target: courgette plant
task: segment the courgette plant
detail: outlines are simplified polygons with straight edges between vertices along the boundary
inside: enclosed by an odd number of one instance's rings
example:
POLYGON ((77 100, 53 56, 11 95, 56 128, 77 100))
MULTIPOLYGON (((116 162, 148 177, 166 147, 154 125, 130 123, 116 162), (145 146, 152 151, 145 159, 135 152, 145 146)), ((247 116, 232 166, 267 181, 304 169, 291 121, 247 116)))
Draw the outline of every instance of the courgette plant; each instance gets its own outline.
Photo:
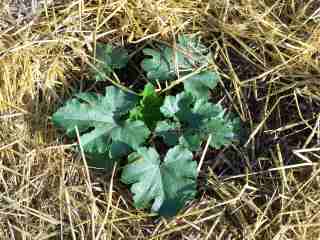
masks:
MULTIPOLYGON (((141 64, 149 82, 145 86, 141 93, 137 95, 113 85, 106 87, 104 95, 91 92, 77 94, 54 113, 52 119, 54 125, 63 129, 70 138, 75 138, 77 128, 80 134, 81 145, 87 157, 89 166, 108 169, 115 161, 126 160, 122 168, 121 182, 131 186, 135 207, 140 208, 148 208, 162 216, 173 216, 191 200, 196 196, 197 178, 197 163, 194 159, 194 154, 199 151, 208 140, 211 148, 218 149, 231 143, 236 137, 236 120, 229 117, 221 105, 210 102, 209 93, 218 84, 219 76, 216 72, 209 70, 209 66, 212 61, 210 52, 198 39, 183 35, 178 38, 175 48, 162 44, 157 44, 156 48, 147 48, 143 50, 145 57, 141 64), (156 92, 155 85, 166 83, 168 89, 183 78, 183 91, 170 95, 168 91, 156 92), (159 144, 164 146, 166 151, 158 152, 157 148, 159 144)), ((128 52, 124 49, 115 48, 110 45, 97 44, 95 79, 100 81, 111 75, 115 69, 125 68, 128 61, 128 52)))

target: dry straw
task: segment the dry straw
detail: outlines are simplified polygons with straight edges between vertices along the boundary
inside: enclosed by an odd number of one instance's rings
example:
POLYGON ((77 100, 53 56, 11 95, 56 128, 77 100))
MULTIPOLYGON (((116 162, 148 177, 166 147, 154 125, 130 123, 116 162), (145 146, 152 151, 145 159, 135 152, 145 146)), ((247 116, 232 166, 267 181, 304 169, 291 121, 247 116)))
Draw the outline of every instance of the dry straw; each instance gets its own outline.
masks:
POLYGON ((320 132, 319 127, 319 19, 320 5, 317 0, 263 0, 256 1, 184 0, 152 1, 148 0, 90 1, 81 0, 75 1, 17 1, 2 0, 0 4, 0 219, 0 239, 292 239, 307 240, 320 238, 319 143, 320 132), (178 217, 171 219, 157 219, 142 211, 135 210, 132 205, 132 197, 118 181, 116 169, 110 175, 88 170, 81 157, 71 153, 72 145, 64 144, 50 122, 51 114, 75 88, 82 85, 87 76, 87 67, 92 61, 90 54, 97 40, 115 44, 130 43, 143 44, 152 39, 161 40, 171 44, 173 37, 181 32, 199 34, 207 45, 212 47, 216 66, 223 78, 216 94, 224 104, 240 115, 248 130, 247 142, 213 153, 207 150, 201 166, 199 181, 200 195, 178 217))

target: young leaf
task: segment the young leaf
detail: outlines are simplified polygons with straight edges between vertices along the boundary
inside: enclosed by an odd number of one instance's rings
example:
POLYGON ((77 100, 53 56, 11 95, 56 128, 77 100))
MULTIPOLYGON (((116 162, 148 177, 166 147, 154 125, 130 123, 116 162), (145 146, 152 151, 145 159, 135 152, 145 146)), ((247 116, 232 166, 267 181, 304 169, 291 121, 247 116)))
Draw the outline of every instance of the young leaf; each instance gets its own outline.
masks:
POLYGON ((113 151, 109 153, 110 149, 109 146, 119 142, 126 144, 132 148, 136 148, 146 140, 150 133, 148 129, 142 121, 133 121, 127 120, 125 121, 121 119, 123 115, 127 114, 130 109, 138 102, 136 97, 117 88, 111 86, 106 88, 106 93, 104 97, 100 97, 88 94, 83 94, 67 102, 65 106, 61 108, 53 115, 52 119, 54 124, 66 130, 69 135, 74 135, 76 125, 77 126, 81 135, 80 140, 85 153, 114 156, 115 155, 114 151, 115 145, 111 150, 113 151))
POLYGON ((186 202, 194 198, 196 191, 197 165, 195 161, 192 160, 193 156, 190 151, 180 146, 176 146, 168 151, 168 152, 162 164, 159 155, 154 148, 139 148, 136 153, 130 156, 129 164, 123 169, 121 180, 127 184, 133 184, 131 190, 134 194, 134 200, 136 208, 145 208, 151 205, 153 200, 152 211, 157 212, 161 215, 168 216, 173 216, 184 206, 186 202))
POLYGON ((154 129, 156 125, 156 124, 162 117, 162 115, 160 111, 160 108, 163 103, 163 98, 157 94, 153 85, 149 83, 145 86, 142 96, 143 95, 141 102, 140 100, 140 105, 137 106, 130 111, 130 119, 135 120, 141 120, 147 125, 149 129, 154 129))

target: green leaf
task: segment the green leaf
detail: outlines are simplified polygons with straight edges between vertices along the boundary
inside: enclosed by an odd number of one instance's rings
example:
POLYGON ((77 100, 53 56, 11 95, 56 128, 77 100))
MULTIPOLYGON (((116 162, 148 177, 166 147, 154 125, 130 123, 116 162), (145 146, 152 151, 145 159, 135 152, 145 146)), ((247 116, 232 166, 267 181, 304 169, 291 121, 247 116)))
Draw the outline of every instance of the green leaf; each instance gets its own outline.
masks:
POLYGON ((106 88, 106 90, 105 97, 102 99, 101 104, 104 109, 104 111, 110 111, 115 114, 119 116, 126 114, 136 105, 138 101, 138 97, 132 94, 125 92, 118 88, 113 86, 110 86, 106 88))
POLYGON ((142 61, 141 65, 143 69, 147 74, 147 77, 154 85, 156 81, 169 81, 173 80, 177 77, 178 71, 181 76, 187 74, 200 67, 206 67, 212 62, 212 58, 209 50, 205 46, 200 43, 199 38, 195 37, 189 37, 185 35, 180 35, 176 44, 176 50, 171 47, 163 45, 158 45, 158 49, 153 49, 147 48, 143 50, 144 54, 148 57, 142 61))
POLYGON ((105 44, 97 43, 96 48, 96 61, 95 66, 97 69, 96 71, 94 68, 93 72, 95 75, 95 80, 98 81, 104 81, 112 72, 111 64, 111 60, 112 46, 108 44, 105 44))
POLYGON ((209 91, 211 88, 211 90, 215 88, 219 79, 219 75, 216 73, 209 71, 205 71, 198 74, 192 76, 184 81, 184 89, 188 92, 189 92, 194 96, 198 98, 203 98, 207 99, 209 95, 209 91))
POLYGON ((152 84, 148 83, 145 87, 142 96, 143 96, 141 101, 139 105, 134 108, 130 111, 130 119, 135 120, 141 120, 147 125, 149 129, 154 129, 156 125, 156 124, 162 117, 162 115, 160 111, 160 108, 163 103, 163 98, 159 96, 156 92, 154 87, 152 84))
POLYGON ((97 118, 101 122, 110 122, 114 120, 108 116, 104 116, 98 113, 95 117, 95 109, 90 104, 81 102, 77 99, 73 99, 66 102, 65 106, 59 109, 53 114, 52 119, 53 123, 57 126, 65 129, 68 136, 75 136, 75 126, 77 126, 79 131, 81 132, 85 131, 93 125, 96 120, 98 125, 97 118))
POLYGON ((193 156, 191 152, 188 150, 179 146, 177 146, 169 150, 163 162, 161 164, 159 155, 154 148, 139 148, 136 153, 130 156, 129 164, 123 169, 121 180, 127 184, 133 184, 131 190, 134 194, 134 200, 136 208, 145 208, 151 205, 153 200, 152 211, 157 212, 161 215, 170 216, 174 215, 184 206, 186 202, 193 199, 196 193, 197 163, 192 160, 193 156))
POLYGON ((130 153, 131 149, 129 145, 125 143, 118 141, 113 141, 110 147, 109 156, 112 159, 118 159, 126 156, 130 153))
POLYGON ((111 68, 114 69, 119 69, 123 68, 127 66, 129 60, 129 56, 127 50, 123 48, 117 47, 112 49, 111 58, 111 68))
POLYGON ((185 130, 179 140, 180 145, 183 146, 191 151, 198 151, 201 145, 202 141, 202 134, 198 131, 193 130, 195 129, 188 129, 186 130, 185 130))
POLYGON ((160 110, 164 116, 169 117, 179 116, 182 120, 190 116, 185 116, 189 110, 191 103, 192 105, 193 100, 192 96, 187 93, 183 92, 175 96, 166 96, 166 97, 163 104, 160 109, 160 110))
POLYGON ((211 139, 210 146, 214 148, 218 149, 231 143, 234 138, 235 137, 233 127, 234 129, 234 127, 231 121, 223 119, 216 118, 214 118, 207 122, 206 126, 207 134, 205 135, 209 136, 211 134, 212 138, 211 139))
POLYGON ((80 95, 80 99, 78 98, 67 101, 64 107, 60 108, 55 114, 54 112, 52 119, 54 124, 65 129, 68 135, 74 135, 75 131, 75 127, 76 125, 81 133, 89 128, 97 126, 100 124, 106 125, 107 124, 115 124, 117 118, 127 113, 137 102, 137 98, 133 94, 126 93, 119 89, 112 86, 106 87, 106 93, 104 97, 96 97, 97 100, 91 101, 94 97, 94 95, 84 94, 80 95), (82 102, 85 98, 87 102, 82 102))
POLYGON ((192 126, 199 131, 199 135, 202 139, 202 141, 206 141, 211 134, 211 139, 210 146, 217 149, 221 148, 223 146, 230 144, 234 139, 234 133, 235 131, 233 122, 228 119, 225 115, 225 111, 220 104, 213 104, 208 102, 204 99, 198 99, 195 103, 193 109, 192 108, 193 115, 197 119, 196 124, 192 126))
POLYGON ((241 144, 239 145, 244 145, 249 137, 249 131, 247 131, 246 127, 241 121, 241 119, 234 114, 230 114, 229 117, 231 119, 233 127, 234 136, 236 140, 241 144))
POLYGON ((96 77, 95 76, 96 81, 103 81, 116 69, 120 69, 126 66, 129 58, 128 53, 125 49, 113 47, 112 45, 108 44, 97 43, 96 48, 96 67, 98 71, 94 70, 96 77))
MULTIPOLYGON (((53 114, 52 120, 55 125, 64 129, 70 136, 74 136, 75 131, 75 127, 78 127, 82 146, 85 152, 93 155, 117 157, 124 155, 121 153, 116 153, 115 149, 119 150, 119 146, 114 145, 119 142, 130 146, 132 148, 136 148, 143 143, 149 136, 150 132, 142 121, 122 120, 122 117, 127 114, 130 109, 136 104, 137 99, 134 95, 124 92, 117 88, 111 86, 106 88, 106 95, 99 97, 93 94, 84 94, 78 95, 78 98, 67 101, 66 105, 53 114)), ((128 146, 122 152, 128 152, 128 146)))
POLYGON ((177 133, 178 128, 178 124, 174 122, 164 121, 160 121, 162 122, 158 122, 158 123, 155 130, 156 135, 162 137, 165 143, 169 146, 174 146, 178 144, 178 131, 177 133))
POLYGON ((179 98, 178 100, 176 96, 167 96, 164 101, 164 103, 161 107, 160 109, 163 114, 167 117, 171 117, 175 116, 176 113, 180 111, 179 104, 179 98))
POLYGON ((185 57, 189 63, 189 65, 194 67, 207 66, 212 62, 212 58, 211 54, 209 50, 206 46, 201 43, 200 38, 196 36, 192 37, 190 37, 186 35, 179 35, 178 38, 178 47, 184 51, 185 53, 185 57))
POLYGON ((206 141, 211 134, 211 139, 210 146, 217 149, 229 144, 235 139, 236 122, 228 119, 225 115, 225 111, 220 104, 213 104, 203 97, 199 99, 190 97, 190 94, 184 92, 174 96, 168 96, 165 98, 163 106, 160 108, 162 112, 166 117, 170 117, 174 122, 169 124, 168 122, 160 122, 156 129, 156 134, 163 137, 166 144, 170 145, 170 138, 174 139, 178 138, 181 145, 192 151, 198 151, 202 143, 206 141), (175 134, 175 138, 168 134, 172 134, 174 132, 175 134))
POLYGON ((224 116, 225 111, 224 110, 220 104, 213 104, 209 102, 205 99, 197 99, 191 111, 202 119, 211 118, 223 118, 224 116))
POLYGON ((236 121, 229 119, 225 114, 224 110, 220 104, 213 104, 208 102, 204 99, 198 99, 195 103, 192 111, 194 114, 194 116, 197 116, 199 126, 196 127, 200 129, 201 136, 204 142, 211 134, 211 139, 210 146, 217 149, 221 148, 223 146, 230 144, 235 138, 235 134, 237 131, 236 127, 237 127, 236 121))
POLYGON ((146 58, 142 61, 141 66, 143 70, 147 72, 147 78, 154 84, 158 81, 173 80, 176 75, 174 71, 171 67, 171 64, 170 57, 168 52, 165 56, 161 53, 168 50, 168 48, 160 46, 159 51, 147 48, 143 50, 143 53, 149 58, 146 58))
POLYGON ((113 140, 121 141, 122 142, 127 144, 134 149, 138 148, 138 146, 145 142, 150 133, 148 129, 142 121, 136 121, 126 120, 123 125, 114 126, 110 134, 113 140))
POLYGON ((113 126, 112 124, 108 124, 108 126, 104 125, 100 125, 100 126, 95 128, 91 131, 82 135, 80 138, 81 144, 85 152, 90 153, 95 153, 102 154, 108 151, 109 149, 110 140, 111 140, 108 134, 109 134, 113 126))

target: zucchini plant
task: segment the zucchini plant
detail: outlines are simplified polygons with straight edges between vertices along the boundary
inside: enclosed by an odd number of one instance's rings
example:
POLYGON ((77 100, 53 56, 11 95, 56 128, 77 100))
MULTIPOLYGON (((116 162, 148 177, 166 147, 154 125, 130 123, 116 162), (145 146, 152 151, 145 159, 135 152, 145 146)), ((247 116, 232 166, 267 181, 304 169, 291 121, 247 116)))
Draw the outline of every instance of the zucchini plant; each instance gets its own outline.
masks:
MULTIPOLYGON (((104 94, 89 92, 77 94, 54 113, 52 119, 55 126, 64 129, 68 137, 75 138, 77 128, 80 134, 80 142, 87 157, 89 166, 108 169, 116 161, 123 160, 121 181, 130 186, 136 208, 148 208, 162 216, 172 216, 178 213, 185 205, 196 196, 197 182, 197 163, 194 158, 194 153, 199 152, 208 139, 210 148, 218 149, 231 143, 235 139, 237 126, 235 119, 231 119, 221 105, 210 102, 210 92, 217 84, 220 76, 215 72, 208 69, 212 59, 209 50, 196 39, 185 36, 180 36, 175 48, 159 43, 155 49, 147 48, 143 50, 145 57, 141 64, 149 81, 137 96, 114 85, 106 87, 104 94), (167 94, 171 91, 156 91, 155 85, 161 85, 165 82, 169 86, 184 78, 182 90, 175 94, 167 94)), ((126 67, 128 55, 125 50, 115 49, 108 45, 98 45, 97 49, 96 80, 103 80, 112 73, 114 69, 126 67)))

